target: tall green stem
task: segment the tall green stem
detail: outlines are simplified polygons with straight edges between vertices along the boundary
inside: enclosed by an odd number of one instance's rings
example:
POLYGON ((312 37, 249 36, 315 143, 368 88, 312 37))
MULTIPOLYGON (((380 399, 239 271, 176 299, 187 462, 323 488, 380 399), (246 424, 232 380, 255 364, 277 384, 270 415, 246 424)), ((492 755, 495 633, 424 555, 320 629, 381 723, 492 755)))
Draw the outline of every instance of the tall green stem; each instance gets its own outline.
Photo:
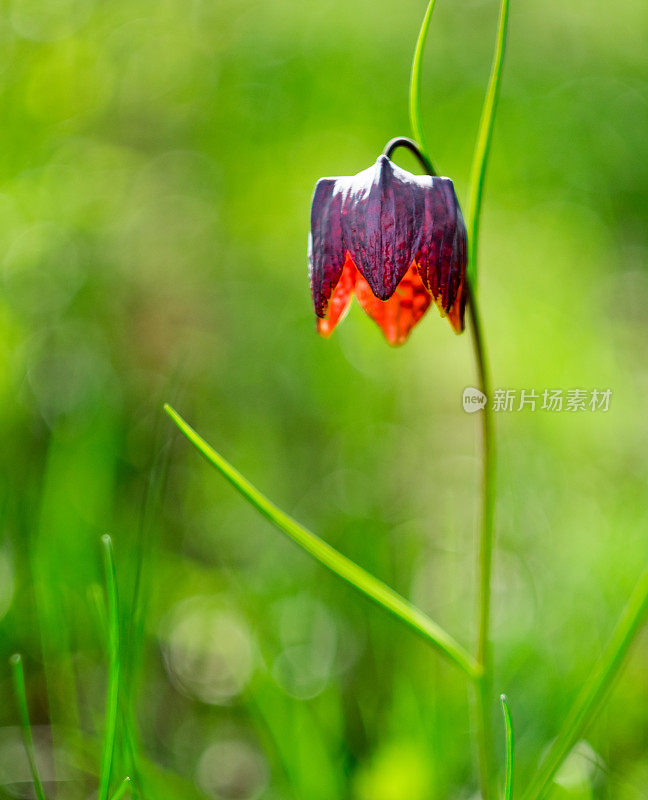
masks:
MULTIPOLYGON (((477 661, 481 668, 475 677, 477 736, 482 800, 490 800, 493 796, 493 767, 494 763, 490 703, 492 684, 492 664, 490 640, 491 591, 495 466, 495 447, 493 437, 493 422, 491 406, 487 400, 482 416, 483 471, 482 476, 482 513, 479 549, 479 569, 477 661)), ((478 377, 479 387, 486 397, 490 398, 490 383, 487 358, 477 302, 476 283, 479 228, 484 182, 501 82, 508 18, 509 0, 501 0, 497 37, 490 77, 482 111, 471 170, 467 232, 469 247, 468 272, 467 281, 469 289, 468 305, 478 377)), ((412 63, 410 90, 410 119, 414 135, 421 147, 425 158, 429 161, 422 128, 420 108, 420 81, 423 51, 436 0, 430 0, 419 34, 412 63)))
MULTIPOLYGON (((481 413, 482 429, 482 511, 478 558, 479 583, 477 617, 477 661, 481 667, 481 673, 476 682, 476 714, 478 751, 482 796, 483 800, 490 800, 493 793, 493 747, 490 713, 490 699, 492 691, 492 663, 490 639, 491 585, 493 541, 493 525, 495 490, 495 448, 493 436, 492 405, 488 400, 481 413)), ((486 397, 490 399, 490 379, 487 359, 476 295, 471 291, 468 304, 479 388, 486 397)))
POLYGON ((422 123, 420 110, 421 106, 421 92, 420 88, 423 52, 436 0, 430 0, 420 30, 416 45, 412 63, 410 82, 409 105, 410 122, 414 138, 416 139, 424 158, 429 159, 422 123))
POLYGON ((467 231, 469 247, 468 271, 469 299, 469 310, 480 389, 488 399, 482 413, 482 444, 483 454, 481 531, 478 558, 479 570, 477 659, 482 668, 481 675, 476 684, 476 705, 478 749, 483 800, 493 797, 493 768, 494 762, 490 702, 492 691, 492 659, 490 637, 492 556, 494 539, 493 524, 495 493, 495 452, 489 371, 477 300, 477 266, 480 220, 484 183, 501 83, 508 20, 509 0, 501 0, 496 44, 489 81, 484 101, 471 169, 467 231))

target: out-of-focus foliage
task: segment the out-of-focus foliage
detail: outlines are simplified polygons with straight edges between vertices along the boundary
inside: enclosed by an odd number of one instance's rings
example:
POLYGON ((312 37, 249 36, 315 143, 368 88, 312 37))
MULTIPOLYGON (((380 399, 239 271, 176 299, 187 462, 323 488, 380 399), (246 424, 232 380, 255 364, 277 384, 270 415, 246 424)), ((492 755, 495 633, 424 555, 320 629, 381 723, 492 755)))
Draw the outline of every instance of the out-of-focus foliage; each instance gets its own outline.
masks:
MULTIPOLYGON (((46 789, 62 798, 86 797, 94 786, 105 676, 98 537, 108 529, 115 539, 130 675, 144 652, 135 691, 142 753, 178 779, 157 775, 158 797, 205 795, 223 800, 446 800, 474 793, 468 697, 463 679, 418 641, 292 548, 208 469, 161 415, 161 402, 168 399, 267 494, 343 551, 411 597, 467 644, 471 642, 478 479, 478 420, 461 409, 461 390, 475 381, 469 341, 430 313, 404 349, 389 350, 371 321, 356 309, 328 342, 315 337, 304 261, 311 190, 320 175, 354 173, 371 164, 390 136, 407 133, 407 80, 424 2, 260 0, 4 0, 0 17, 0 467, 0 664, 16 649, 23 652, 46 789), (137 611, 131 605, 141 551, 144 567, 137 611), (88 734, 73 747, 69 730, 88 734)), ((609 413, 502 412, 496 419, 500 450, 494 621, 497 691, 507 691, 516 725, 520 786, 540 758, 600 650, 646 557, 647 496, 648 102, 646 1, 520 0, 513 4, 506 71, 487 186, 480 273, 484 323, 498 389, 612 388, 609 413)), ((423 107, 432 157, 464 197, 472 145, 488 71, 497 10, 490 0, 438 2, 424 65, 423 107)), ((642 799, 648 784, 648 650, 645 636, 638 644, 607 709, 557 777, 555 799, 642 799)), ((26 796, 28 771, 20 751, 8 668, 0 671, 0 796, 26 796)))

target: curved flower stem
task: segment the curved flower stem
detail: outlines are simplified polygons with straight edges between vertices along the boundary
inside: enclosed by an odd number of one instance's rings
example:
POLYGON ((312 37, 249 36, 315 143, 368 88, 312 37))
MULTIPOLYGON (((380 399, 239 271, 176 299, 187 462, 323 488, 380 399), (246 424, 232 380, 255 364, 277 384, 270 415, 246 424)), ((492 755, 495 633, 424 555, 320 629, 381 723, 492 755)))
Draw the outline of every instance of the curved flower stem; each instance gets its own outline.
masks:
POLYGON ((412 63, 410 82, 409 103, 410 122, 413 134, 418 143, 425 158, 429 160, 421 118, 420 108, 421 104, 420 99, 420 88, 423 52, 436 0, 430 0, 420 30, 416 45, 412 63))
POLYGON ((434 176, 437 174, 431 162, 414 140, 407 137, 397 137, 390 140, 386 145, 382 153, 389 158, 396 149, 400 147, 410 150, 416 156, 423 168, 429 175, 434 176))
MULTIPOLYGON (((490 642, 491 577, 492 568, 495 455, 492 409, 487 401, 482 413, 482 438, 483 460, 482 493, 482 514, 479 556, 478 628, 477 661, 480 669, 473 674, 476 699, 476 726, 482 800, 489 800, 493 797, 494 751, 489 707, 492 685, 490 642)), ((470 318, 479 387, 486 397, 490 397, 490 383, 487 357, 475 292, 470 290, 470 285, 467 278, 468 292, 468 311, 470 318)), ((424 156, 418 151, 415 142, 397 139, 389 143, 384 151, 386 155, 404 141, 423 163, 424 156)))
POLYGON ((331 571, 406 624, 431 644, 464 672, 473 680, 477 680, 480 670, 474 658, 449 634, 420 610, 384 583, 372 575, 300 524, 270 501, 216 451, 170 406, 165 404, 164 409, 182 432, 207 460, 264 516, 298 545, 331 571))
MULTIPOLYGON (((492 411, 488 401, 482 412, 483 473, 482 478, 482 515, 479 551, 479 573, 477 662, 480 668, 474 677, 477 744, 482 800, 490 800, 494 797, 493 784, 494 749, 490 716, 490 701, 492 686, 490 642, 491 577, 492 565, 495 458, 492 411)), ((508 0, 501 0, 497 40, 489 84, 484 102, 471 170, 470 199, 467 230, 469 246, 468 277, 468 306, 480 390, 489 398, 490 384, 486 352, 477 304, 475 281, 480 217, 484 180, 500 86, 508 15, 508 0)), ((430 0, 421 28, 413 57, 410 88, 410 118, 413 131, 421 146, 422 158, 430 161, 425 149, 420 110, 420 79, 423 50, 436 0, 430 0)))

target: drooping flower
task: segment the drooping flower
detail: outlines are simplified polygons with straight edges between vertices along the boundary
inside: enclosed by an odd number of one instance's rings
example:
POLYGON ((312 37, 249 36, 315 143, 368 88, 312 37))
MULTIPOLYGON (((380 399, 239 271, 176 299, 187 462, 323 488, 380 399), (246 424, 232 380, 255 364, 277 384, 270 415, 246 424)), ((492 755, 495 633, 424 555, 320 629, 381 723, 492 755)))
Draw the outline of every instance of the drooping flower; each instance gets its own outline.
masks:
POLYGON ((354 294, 361 305, 380 327, 391 345, 402 344, 433 301, 457 333, 463 330, 467 289, 465 276, 467 256, 466 230, 452 182, 449 178, 412 174, 398 167, 385 155, 381 155, 373 166, 354 176, 320 179, 316 185, 312 203, 309 245, 309 275, 319 334, 328 336, 347 312, 354 294))

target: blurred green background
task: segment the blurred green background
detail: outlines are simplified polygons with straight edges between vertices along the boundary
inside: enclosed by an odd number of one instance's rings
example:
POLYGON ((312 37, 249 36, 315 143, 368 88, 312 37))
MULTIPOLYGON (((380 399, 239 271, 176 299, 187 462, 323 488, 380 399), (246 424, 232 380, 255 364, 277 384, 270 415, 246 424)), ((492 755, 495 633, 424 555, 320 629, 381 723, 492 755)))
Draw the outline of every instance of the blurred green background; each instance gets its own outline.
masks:
MULTIPOLYGON (((462 411, 461 392, 475 382, 470 337, 456 337, 432 309, 404 348, 392 350, 357 306, 328 342, 316 337, 305 268, 310 196, 318 176, 355 173, 371 164, 391 136, 408 135, 407 87, 411 54, 424 10, 424 0, 265 0, 4 0, 0 17, 0 465, 0 665, 17 649, 24 655, 37 746, 49 797, 83 798, 95 791, 106 676, 98 536, 108 530, 114 537, 122 604, 122 624, 143 763, 158 780, 148 797, 235 800, 466 800, 477 797, 465 680, 412 635, 307 559, 259 517, 175 433, 160 408, 167 399, 268 495, 331 543, 413 599, 469 646, 474 637, 475 533, 478 519, 479 419, 462 411)), ((496 388, 612 388, 609 413, 504 412, 496 417, 499 459, 494 619, 497 691, 507 691, 516 725, 520 788, 560 726, 567 707, 597 658, 647 556, 648 238, 648 16, 644 0, 513 0, 503 90, 488 180, 481 252, 482 310, 496 388)), ((436 9, 424 63, 423 110, 432 157, 463 197, 494 37, 497 11, 495 0, 443 0, 436 9)), ((648 797, 648 638, 642 636, 605 711, 558 777, 552 798, 630 800, 648 797)), ((21 750, 8 668, 0 668, 0 797, 30 797, 29 772, 21 750)), ((502 755, 504 732, 493 704, 502 755)), ((406 153, 397 162, 416 169, 406 153)))

